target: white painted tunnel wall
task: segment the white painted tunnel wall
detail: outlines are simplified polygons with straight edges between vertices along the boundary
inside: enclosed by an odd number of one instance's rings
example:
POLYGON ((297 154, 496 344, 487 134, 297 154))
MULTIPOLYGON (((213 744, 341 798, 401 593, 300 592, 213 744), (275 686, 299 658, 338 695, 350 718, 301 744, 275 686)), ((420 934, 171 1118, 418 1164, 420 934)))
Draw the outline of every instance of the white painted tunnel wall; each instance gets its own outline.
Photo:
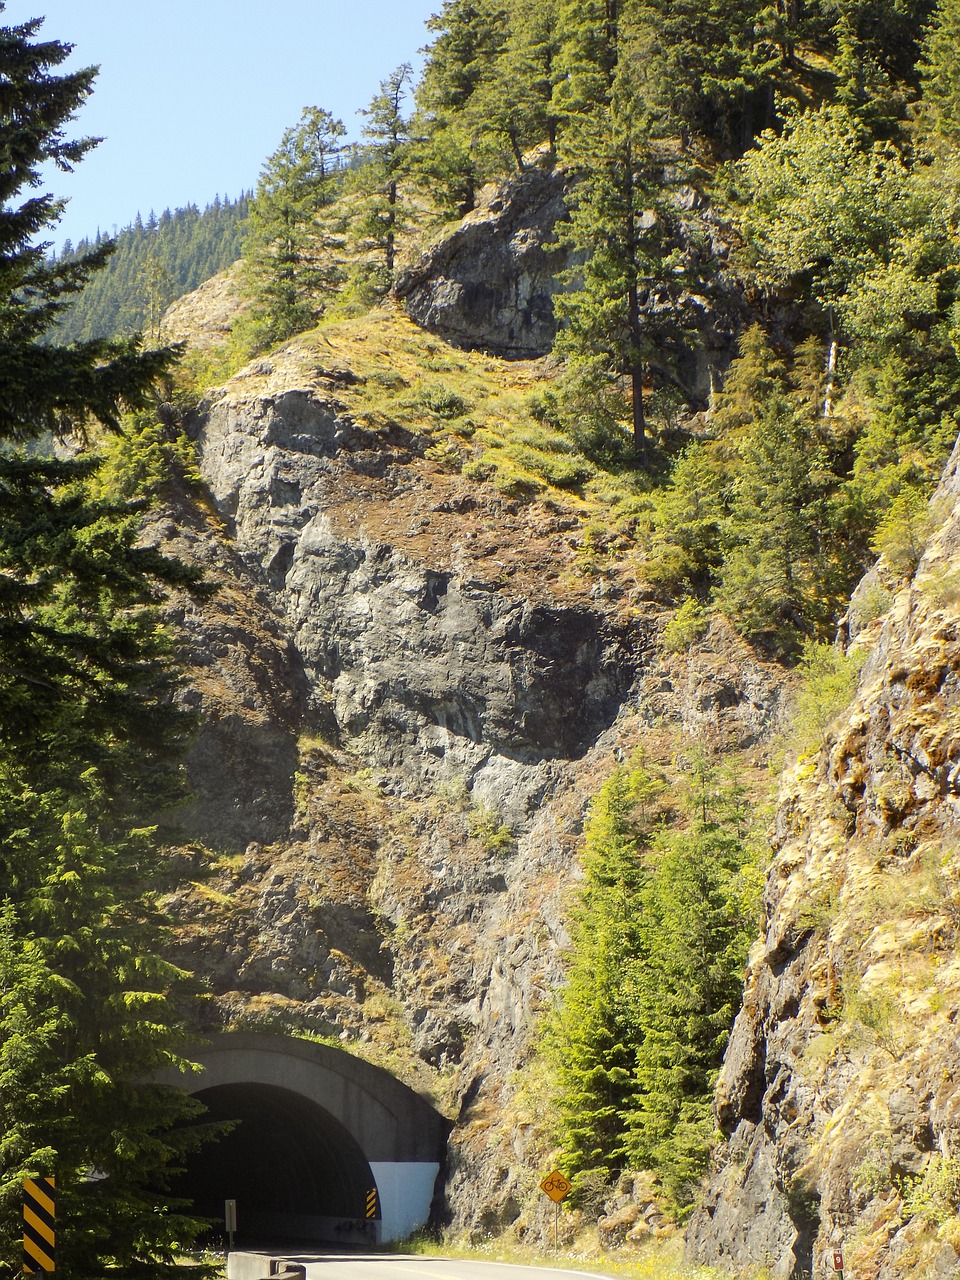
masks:
POLYGON ((380 1239, 383 1243, 405 1239, 427 1222, 440 1163, 420 1162, 370 1162, 370 1168, 379 1192, 381 1217, 380 1239))

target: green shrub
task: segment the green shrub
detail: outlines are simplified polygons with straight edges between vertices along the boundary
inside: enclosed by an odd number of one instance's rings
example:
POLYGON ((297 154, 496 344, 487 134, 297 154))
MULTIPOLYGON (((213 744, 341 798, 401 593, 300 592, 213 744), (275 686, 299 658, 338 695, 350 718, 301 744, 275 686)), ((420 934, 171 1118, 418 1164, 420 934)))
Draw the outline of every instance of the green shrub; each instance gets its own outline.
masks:
POLYGON ((704 634, 709 624, 709 614, 694 598, 688 598, 675 612, 664 628, 662 639, 663 646, 671 652, 680 652, 686 649, 704 634))
POLYGON ((905 1212, 912 1216, 917 1215, 937 1226, 942 1226, 960 1210, 960 1159, 934 1154, 922 1175, 905 1187, 903 1198, 905 1212))
POLYGON ((437 384, 426 389, 420 396, 420 402, 422 406, 435 415, 445 420, 451 420, 466 414, 470 407, 466 400, 456 392, 442 384, 437 384))
POLYGON ((784 748, 799 756, 817 748, 823 741, 829 726, 851 701, 856 689, 859 672, 866 655, 861 650, 845 654, 832 644, 807 640, 804 645, 802 658, 798 668, 802 682, 795 695, 792 713, 784 740, 784 748))

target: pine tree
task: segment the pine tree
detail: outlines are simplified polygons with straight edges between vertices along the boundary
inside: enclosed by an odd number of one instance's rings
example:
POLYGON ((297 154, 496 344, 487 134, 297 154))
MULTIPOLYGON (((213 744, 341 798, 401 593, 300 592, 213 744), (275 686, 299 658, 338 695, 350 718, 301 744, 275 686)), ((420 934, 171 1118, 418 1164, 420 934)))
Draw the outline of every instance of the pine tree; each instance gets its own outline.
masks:
POLYGON ((655 143, 652 119, 646 103, 634 8, 609 0, 589 0, 580 6, 566 0, 560 11, 561 48, 558 54, 554 106, 560 118, 559 155, 572 177, 570 220, 558 229, 558 238, 576 263, 561 276, 568 288, 554 299, 561 326, 556 349, 567 361, 559 395, 565 421, 588 449, 631 458, 634 465, 650 462, 645 389, 671 380, 673 363, 683 348, 692 317, 682 300, 695 281, 699 292, 709 291, 710 262, 690 228, 683 228, 655 143))
POLYGON ((35 40, 40 22, 0 28, 0 75, 4 103, 0 131, 0 302, 0 532, 0 1263, 18 1272, 21 1253, 21 1182, 24 1175, 55 1174, 72 1222, 57 1266, 65 1277, 102 1275, 107 1267, 156 1275, 172 1263, 176 1244, 190 1237, 191 1223, 163 1199, 164 1180, 184 1149, 174 1126, 195 1111, 182 1092, 149 1084, 155 1071, 182 1062, 183 1028, 175 1005, 187 992, 186 976, 160 958, 164 929, 156 905, 157 848, 143 821, 143 806, 160 808, 182 785, 176 757, 189 727, 171 704, 172 648, 159 627, 155 606, 166 582, 190 583, 196 575, 139 542, 138 514, 127 504, 93 496, 88 484, 96 463, 20 456, 12 446, 95 422, 117 430, 124 409, 148 406, 175 353, 168 349, 144 352, 138 338, 60 346, 39 341, 68 300, 110 253, 103 241, 78 260, 51 262, 34 237, 56 219, 63 205, 48 195, 20 196, 39 183, 40 166, 51 160, 68 170, 92 144, 64 140, 64 129, 92 87, 93 71, 55 75, 70 46, 35 40))
POLYGON ((725 493, 727 478, 710 450, 700 443, 693 443, 675 464, 668 485, 656 496, 652 533, 644 566, 646 578, 675 596, 690 594, 704 600, 710 594, 723 559, 723 530, 728 515, 725 493))
POLYGON ((156 905, 157 890, 145 881, 144 867, 157 864, 149 831, 121 832, 113 818, 111 797, 97 785, 93 769, 75 779, 75 788, 35 789, 22 772, 9 764, 0 771, 0 828, 4 852, 0 872, 4 898, 0 914, 0 1241, 0 1258, 14 1269, 21 1250, 22 1178, 56 1175, 60 1218, 70 1226, 58 1235, 57 1270, 65 1276, 94 1276, 112 1264, 131 1274, 173 1274, 177 1253, 198 1230, 182 1204, 164 1195, 166 1181, 200 1134, 177 1127, 201 1110, 179 1091, 149 1084, 151 1077, 182 1059, 170 1053, 174 1038, 186 1040, 180 1013, 189 989, 186 974, 160 956, 171 940, 156 905))
POLYGON ((560 1085, 560 1121, 564 1168, 581 1180, 598 1169, 608 1173, 622 1162, 623 1116, 631 1094, 637 1044, 624 992, 624 974, 636 948, 639 894, 643 879, 642 852, 652 816, 645 811, 661 789, 659 782, 640 766, 617 769, 595 797, 585 829, 583 862, 585 879, 571 922, 573 950, 561 1004, 548 1030, 548 1044, 560 1085))
POLYGON ((865 62, 879 70, 883 84, 900 84, 914 90, 917 85, 920 48, 925 29, 936 7, 936 0, 820 0, 813 8, 818 9, 821 16, 821 31, 825 31, 827 47, 836 49, 844 29, 851 33, 855 42, 860 45, 865 62))
POLYGON ((662 169, 650 151, 645 115, 630 81, 629 69, 616 75, 609 108, 580 119, 571 157, 578 170, 569 222, 561 227, 557 238, 568 247, 578 264, 563 275, 569 288, 554 299, 562 325, 556 348, 568 363, 560 394, 565 418, 589 448, 629 454, 641 464, 649 451, 644 387, 669 366, 670 354, 681 345, 684 319, 679 302, 688 278, 689 255, 682 244, 677 211, 663 187, 662 169), (629 432, 630 446, 624 448, 624 427, 629 432))
POLYGON ((696 758, 685 806, 692 819, 687 827, 664 828, 656 834, 647 858, 648 874, 640 890, 636 954, 628 963, 627 996, 637 1036, 633 1097, 625 1110, 626 1148, 631 1166, 655 1171, 681 1214, 690 1205, 696 1183, 706 1164, 712 1130, 711 1108, 713 1088, 741 996, 743 968, 754 928, 752 880, 749 874, 755 855, 750 845, 740 788, 719 776, 707 758, 696 758))
POLYGON ((265 162, 250 210, 250 228, 245 250, 247 286, 253 300, 249 325, 252 343, 259 348, 271 346, 313 326, 324 309, 327 296, 341 275, 330 259, 328 238, 322 223, 323 212, 332 202, 339 185, 345 129, 343 123, 321 108, 305 107, 297 125, 285 130, 280 146, 265 162))
POLYGON ((352 208, 351 231, 355 243, 362 249, 375 252, 375 261, 364 261, 361 270, 360 292, 382 297, 389 289, 394 279, 397 234, 404 228, 407 214, 401 195, 401 181, 406 171, 411 127, 404 113, 404 104, 412 79, 412 67, 405 62, 382 82, 378 93, 364 112, 366 119, 363 132, 367 142, 360 152, 360 164, 353 174, 350 189, 360 206, 352 208))
POLYGON ((956 0, 940 0, 924 39, 921 64, 924 112, 941 135, 954 144, 960 137, 960 3, 956 0))
POLYGON ((659 131, 701 134, 742 153, 750 144, 756 132, 773 124, 773 72, 781 60, 781 52, 774 44, 758 39, 760 9, 765 8, 755 0, 637 0, 635 16, 648 91, 648 106, 657 114, 659 131))
POLYGON ((834 623, 852 585, 847 576, 849 569, 835 554, 838 529, 832 507, 840 487, 824 445, 813 437, 797 414, 770 403, 762 409, 757 426, 746 433, 737 448, 740 454, 725 535, 724 560, 717 600, 741 632, 784 656, 795 656, 805 635, 823 636, 834 623))
POLYGON ((53 349, 37 341, 95 271, 101 268, 112 250, 111 241, 102 241, 86 256, 68 261, 50 261, 35 236, 59 217, 64 204, 48 194, 34 195, 14 204, 23 189, 37 184, 40 166, 51 162, 68 171, 93 146, 93 140, 67 141, 61 129, 90 92, 94 74, 92 68, 57 77, 48 73, 68 56, 69 47, 58 42, 33 42, 41 22, 0 28, 0 79, 11 104, 3 116, 7 160, 0 171, 0 261, 4 265, 0 298, 0 439, 24 441, 50 431, 63 433, 82 428, 91 414, 116 429, 123 407, 144 407, 157 376, 170 365, 170 351, 143 351, 139 339, 85 342, 70 348, 53 349))
POLYGON ((507 6, 494 0, 445 0, 440 12, 427 22, 428 29, 436 33, 417 92, 416 143, 411 159, 419 181, 444 216, 462 216, 474 207, 477 188, 489 174, 487 159, 474 134, 467 112, 472 98, 483 83, 496 77, 496 64, 505 47, 509 26, 507 6))
POLYGON ((464 114, 469 135, 501 153, 503 167, 512 166, 521 171, 527 166, 526 153, 546 142, 551 151, 556 147, 558 122, 552 100, 560 45, 556 0, 513 0, 508 33, 504 45, 489 74, 482 78, 471 98, 464 114))

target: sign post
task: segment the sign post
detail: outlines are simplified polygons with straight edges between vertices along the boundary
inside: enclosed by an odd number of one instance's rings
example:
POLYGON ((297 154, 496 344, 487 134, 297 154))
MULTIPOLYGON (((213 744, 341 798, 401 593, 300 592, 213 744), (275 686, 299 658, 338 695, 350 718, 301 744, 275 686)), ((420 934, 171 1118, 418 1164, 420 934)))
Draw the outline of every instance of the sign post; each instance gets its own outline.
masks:
POLYGON ((560 1203, 571 1189, 572 1184, 560 1171, 554 1170, 541 1181, 540 1188, 554 1203, 555 1209, 554 1252, 558 1252, 558 1228, 560 1203))
POLYGON ((233 1252, 234 1234, 237 1228, 237 1203, 235 1199, 226 1199, 224 1213, 225 1227, 228 1237, 228 1253, 233 1252))
POLYGON ((837 1280, 844 1280, 843 1270, 844 1266, 843 1254, 841 1249, 835 1249, 833 1253, 833 1265, 837 1280))

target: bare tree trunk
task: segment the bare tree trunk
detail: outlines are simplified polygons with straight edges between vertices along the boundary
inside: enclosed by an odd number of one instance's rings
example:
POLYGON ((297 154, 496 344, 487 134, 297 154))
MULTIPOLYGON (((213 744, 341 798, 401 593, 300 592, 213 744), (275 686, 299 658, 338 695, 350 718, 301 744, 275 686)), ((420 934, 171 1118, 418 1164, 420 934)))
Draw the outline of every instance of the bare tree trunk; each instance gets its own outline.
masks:
POLYGON ((634 449, 637 456, 643 456, 646 449, 646 427, 643 385, 643 366, 637 363, 631 370, 633 438, 634 449))
POLYGON ((838 344, 835 336, 831 333, 826 364, 826 379, 823 412, 824 419, 832 417, 836 377, 836 372, 838 353, 838 344))

